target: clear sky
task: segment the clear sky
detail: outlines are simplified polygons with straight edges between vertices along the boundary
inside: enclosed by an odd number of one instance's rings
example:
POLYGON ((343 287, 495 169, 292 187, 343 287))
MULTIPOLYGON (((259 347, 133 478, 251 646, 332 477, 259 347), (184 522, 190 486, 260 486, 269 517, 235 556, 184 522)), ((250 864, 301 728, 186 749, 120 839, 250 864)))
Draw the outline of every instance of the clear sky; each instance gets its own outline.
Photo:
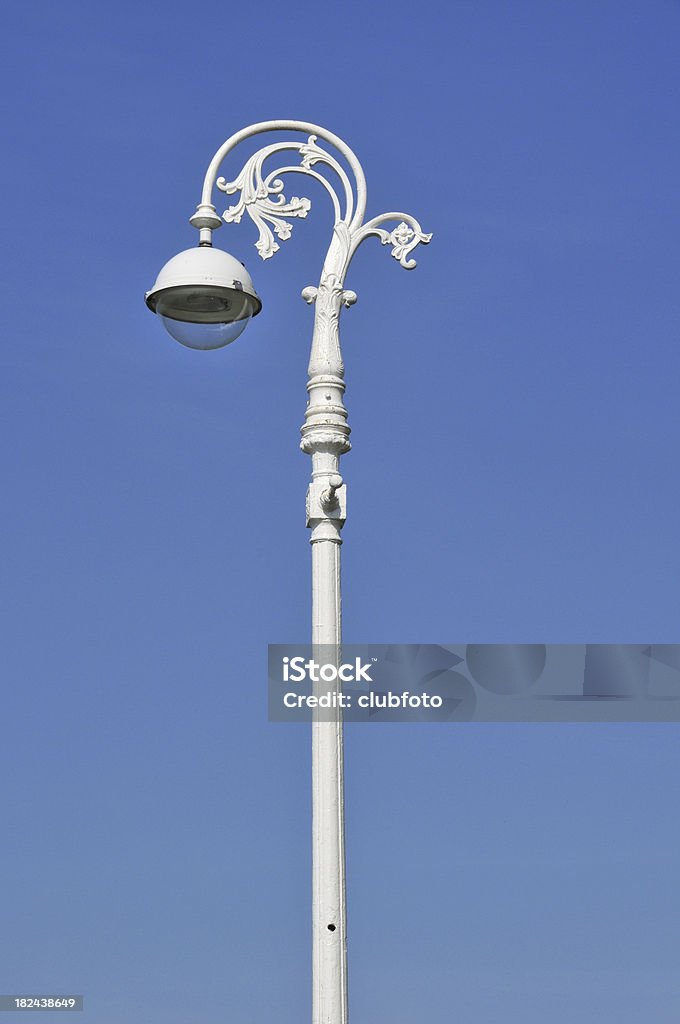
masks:
MULTIPOLYGON (((678 642, 680 373, 680 3, 669 0, 442 0, 248 5, 10 0, 3 15, 3 284, 1 361, 3 630, 0 846, 0 992, 83 992, 90 1024, 296 1024, 309 1019, 309 729, 266 721, 266 644, 307 641, 309 629, 309 552, 303 518, 309 461, 297 451, 312 316, 298 292, 316 281, 332 215, 323 193, 274 259, 260 263, 251 224, 222 228, 215 241, 247 262, 265 307, 240 340, 220 353, 192 353, 171 342, 142 302, 162 262, 196 241, 189 224, 207 163, 227 135, 256 120, 293 117, 319 123, 345 138, 365 165, 371 214, 404 207, 435 237, 407 275, 378 243, 364 245, 346 282, 360 300, 342 319, 353 451, 343 463, 351 501, 344 548, 345 637, 354 642, 678 642)), ((360 1024, 602 1024, 677 1024, 679 1011, 678 726, 458 725, 348 727, 347 772, 351 1015, 360 1024)))

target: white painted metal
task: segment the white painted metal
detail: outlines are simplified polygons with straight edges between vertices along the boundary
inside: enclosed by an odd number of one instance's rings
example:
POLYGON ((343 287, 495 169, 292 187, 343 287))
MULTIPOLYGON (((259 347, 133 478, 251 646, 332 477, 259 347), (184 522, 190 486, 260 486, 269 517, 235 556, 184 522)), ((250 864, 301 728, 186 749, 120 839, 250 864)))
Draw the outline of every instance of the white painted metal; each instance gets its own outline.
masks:
MULTIPOLYGON (((356 302, 357 294, 344 288, 346 272, 357 247, 371 235, 392 246, 391 253, 406 270, 416 266, 410 254, 417 244, 431 241, 414 218, 404 213, 386 213, 365 222, 366 186, 362 168, 353 152, 341 139, 317 125, 298 121, 266 121, 237 132, 220 147, 206 172, 201 201, 191 220, 205 245, 221 221, 212 202, 213 187, 238 198, 223 214, 225 222, 239 222, 246 212, 260 231, 256 247, 262 259, 270 258, 279 248, 278 241, 290 237, 292 227, 287 218, 305 218, 311 207, 310 199, 283 195, 285 174, 302 173, 320 181, 330 196, 335 216, 333 234, 318 286, 305 288, 302 294, 308 303, 315 303, 314 328, 308 372, 308 400, 300 447, 312 458, 312 478, 307 497, 307 524, 311 530, 312 560, 312 644, 332 646, 338 658, 341 633, 340 544, 346 513, 346 490, 338 473, 340 457, 350 450, 348 418, 344 403, 344 371, 339 338, 340 310, 356 302), (307 140, 288 140, 265 146, 251 156, 235 179, 216 178, 223 161, 239 143, 260 133, 296 131, 308 136, 307 140), (262 165, 276 154, 291 151, 301 157, 299 165, 287 164, 267 173, 262 165), (318 140, 335 148, 345 164, 321 147, 318 140), (381 225, 392 221, 400 222, 390 232, 381 225), (317 166, 332 172, 330 179, 313 168, 317 166)), ((313 853, 313 1024, 347 1024, 347 977, 343 765, 343 724, 339 722, 312 722, 313 853)))
POLYGON ((254 316, 260 311, 262 304, 256 292, 250 275, 244 266, 237 259, 220 249, 204 246, 185 250, 174 256, 162 267, 152 288, 145 295, 147 305, 155 312, 158 293, 173 288, 192 286, 198 289, 202 286, 219 287, 230 291, 236 289, 252 297, 254 301, 254 316))

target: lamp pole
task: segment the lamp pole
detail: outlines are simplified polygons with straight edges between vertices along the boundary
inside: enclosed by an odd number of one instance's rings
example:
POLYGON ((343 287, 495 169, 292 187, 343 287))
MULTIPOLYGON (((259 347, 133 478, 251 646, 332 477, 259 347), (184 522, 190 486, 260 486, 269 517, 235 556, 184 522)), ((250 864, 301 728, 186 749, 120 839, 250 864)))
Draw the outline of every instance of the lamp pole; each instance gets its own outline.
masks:
MULTIPOLYGON (((190 249, 165 265, 146 303, 162 315, 173 336, 192 347, 218 347, 234 339, 219 341, 221 326, 248 319, 261 308, 249 276, 227 254, 209 255, 213 231, 224 222, 239 222, 246 212, 260 232, 256 247, 263 261, 273 256, 293 229, 287 218, 305 218, 312 205, 306 198, 284 196, 284 175, 303 173, 323 184, 335 210, 332 237, 317 286, 304 288, 301 296, 316 308, 307 383, 308 399, 300 446, 312 459, 311 481, 307 493, 307 520, 312 548, 312 645, 323 646, 326 662, 329 649, 338 659, 341 640, 341 532, 346 516, 346 489, 339 472, 340 457, 350 450, 339 326, 341 309, 356 302, 357 294, 344 288, 347 269, 360 243, 376 235, 406 270, 416 266, 410 254, 417 244, 431 241, 411 215, 391 211, 365 221, 366 185, 363 170, 352 150, 338 137, 314 124, 289 120, 261 122, 237 132, 220 147, 206 171, 201 201, 190 221, 199 231, 199 251, 190 249), (233 181, 216 177, 224 160, 239 143, 257 135, 281 131, 301 133, 307 138, 272 142, 251 156, 233 181), (175 332, 174 322, 206 324, 217 343, 188 340, 175 332), (265 172, 263 165, 276 155, 293 151, 300 161, 265 172), (211 198, 215 188, 238 199, 219 217, 211 198), (219 270, 216 260, 224 257, 232 262, 219 270), (331 146, 341 159, 320 144, 331 146), (168 271, 174 263, 175 277, 168 271), (383 226, 397 221, 390 230, 383 226)), ((347 1024, 347 949, 344 827, 343 727, 341 710, 334 721, 325 721, 316 713, 312 723, 312 828, 313 1024, 347 1024)))

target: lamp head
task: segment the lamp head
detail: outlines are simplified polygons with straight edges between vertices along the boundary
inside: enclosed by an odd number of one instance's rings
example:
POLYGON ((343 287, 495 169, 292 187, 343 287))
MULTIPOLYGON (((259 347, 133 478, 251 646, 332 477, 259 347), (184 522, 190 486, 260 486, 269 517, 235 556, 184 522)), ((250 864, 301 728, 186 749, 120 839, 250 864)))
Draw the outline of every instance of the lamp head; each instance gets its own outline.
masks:
POLYGON ((204 350, 220 348, 236 340, 246 327, 249 320, 260 312, 262 304, 255 290, 249 273, 239 261, 224 251, 207 246, 200 246, 183 251, 170 259, 161 270, 153 287, 145 296, 147 306, 160 316, 166 329, 175 340, 190 348, 204 350))

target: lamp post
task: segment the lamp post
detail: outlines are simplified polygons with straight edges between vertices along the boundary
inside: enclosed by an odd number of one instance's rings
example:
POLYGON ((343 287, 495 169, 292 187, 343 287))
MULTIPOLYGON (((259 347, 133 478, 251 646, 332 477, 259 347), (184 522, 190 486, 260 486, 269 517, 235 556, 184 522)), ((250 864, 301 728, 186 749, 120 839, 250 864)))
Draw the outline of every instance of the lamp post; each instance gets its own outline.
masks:
MULTIPOLYGON (((284 195, 283 176, 299 172, 314 178, 326 189, 334 210, 333 233, 317 287, 304 287, 302 297, 316 308, 308 373, 308 398, 300 448, 312 458, 312 473, 307 495, 307 526, 311 529, 312 561, 312 643, 339 654, 341 631, 340 544, 346 513, 346 489, 339 472, 339 458, 350 450, 339 327, 341 309, 356 303, 357 295, 343 286, 352 257, 363 240, 376 235, 405 269, 416 267, 411 251, 431 238, 409 214, 389 212, 365 221, 366 185, 362 169, 352 150, 338 137, 315 124, 287 120, 261 122, 237 132, 220 147, 206 171, 201 200, 189 223, 199 230, 199 245, 174 257, 163 267, 145 301, 176 340, 191 348, 212 349, 232 343, 262 306, 246 268, 227 253, 212 248, 212 234, 223 222, 240 222, 246 212, 260 232, 256 247, 263 261, 273 256, 293 229, 287 218, 306 218, 311 206, 310 199, 284 195), (223 161, 240 142, 261 134, 283 131, 301 133, 307 138, 274 142, 261 148, 247 160, 237 177, 229 181, 217 176, 223 161), (212 201, 213 187, 238 199, 220 218, 212 201), (276 155, 293 152, 300 160, 266 172, 263 165, 276 155), (333 148, 341 159, 321 146, 320 142, 333 148)), ((335 722, 314 718, 312 725, 312 798, 313 1024, 347 1024, 347 982, 342 713, 335 722)))

